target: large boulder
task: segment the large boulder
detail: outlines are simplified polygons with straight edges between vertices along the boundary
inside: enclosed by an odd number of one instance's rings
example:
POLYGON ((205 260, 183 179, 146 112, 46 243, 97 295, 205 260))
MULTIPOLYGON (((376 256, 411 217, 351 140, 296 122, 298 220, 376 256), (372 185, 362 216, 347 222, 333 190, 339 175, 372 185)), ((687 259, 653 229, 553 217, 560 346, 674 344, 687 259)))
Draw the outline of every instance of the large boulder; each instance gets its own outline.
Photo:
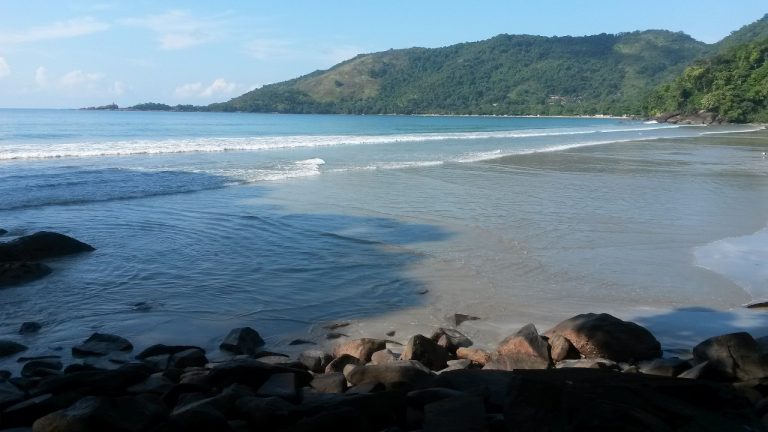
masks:
POLYGON ((159 397, 155 395, 141 395, 133 397, 108 398, 89 396, 80 400, 68 408, 51 413, 37 420, 33 425, 33 432, 69 432, 110 431, 129 432, 146 430, 164 420, 168 413, 168 409, 163 404, 159 397))
POLYGON ((232 329, 220 345, 221 350, 230 352, 236 354, 243 354, 252 355, 258 353, 258 348, 266 344, 257 331, 249 327, 232 329))
POLYGON ((693 348, 694 359, 698 362, 708 362, 707 370, 725 379, 734 379, 742 381, 758 378, 768 377, 768 355, 762 353, 759 345, 751 335, 745 332, 738 332, 709 338, 693 348))
POLYGON ((498 363, 499 369, 545 369, 551 366, 551 361, 548 342, 542 338, 533 324, 527 324, 514 334, 507 337, 498 345, 497 349, 498 357, 493 359, 493 363, 498 363))
POLYGON ((26 236, 20 237, 12 241, 4 243, 0 243, 0 262, 37 260, 96 250, 92 246, 65 235, 53 232, 42 231, 26 236))
POLYGON ((448 353, 445 347, 439 345, 431 339, 422 335, 418 334, 411 337, 406 345, 404 350, 401 356, 401 360, 414 360, 418 361, 430 369, 435 370, 440 370, 446 367, 446 363, 448 359, 448 353))
POLYGON ((382 350, 386 348, 386 341, 377 339, 365 338, 353 340, 338 345, 334 348, 333 355, 336 358, 340 357, 345 354, 351 355, 364 362, 369 362, 373 353, 382 350))
POLYGON ((649 331, 637 324, 621 320, 608 314, 588 313, 575 316, 560 323, 545 333, 545 336, 561 335, 571 342, 581 355, 587 358, 604 358, 619 362, 633 362, 661 357, 661 345, 649 331))
POLYGON ((81 344, 72 348, 72 354, 77 357, 94 356, 104 356, 115 351, 129 351, 133 349, 133 345, 126 339, 116 335, 97 332, 93 334, 81 344))
POLYGON ((431 382, 433 376, 429 370, 418 362, 414 361, 399 361, 381 365, 377 365, 355 366, 345 374, 349 382, 353 385, 358 385, 371 382, 376 383, 381 383, 389 387, 401 384, 406 383, 416 388, 426 387, 431 382))
POLYGON ((44 277, 52 272, 51 268, 44 264, 40 263, 25 262, 19 261, 11 261, 7 262, 0 262, 0 287, 15 285, 33 281, 44 277))

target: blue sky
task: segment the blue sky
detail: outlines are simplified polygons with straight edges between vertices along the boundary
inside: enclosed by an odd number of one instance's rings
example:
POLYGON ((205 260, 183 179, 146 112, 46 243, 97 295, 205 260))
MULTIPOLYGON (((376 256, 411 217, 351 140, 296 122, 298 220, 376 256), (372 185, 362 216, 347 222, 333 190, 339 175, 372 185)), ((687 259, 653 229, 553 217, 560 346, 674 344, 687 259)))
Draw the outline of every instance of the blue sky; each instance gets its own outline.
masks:
POLYGON ((710 44, 768 13, 766 0, 694 0, 626 2, 622 1, 476 1, 390 0, 386 2, 320 1, 153 1, 0 0, 0 107, 77 107, 115 102, 123 107, 147 101, 200 104, 226 100, 262 85, 291 78, 331 66, 356 54, 416 46, 435 47, 485 39, 498 34, 581 35, 651 29, 682 31, 710 44))

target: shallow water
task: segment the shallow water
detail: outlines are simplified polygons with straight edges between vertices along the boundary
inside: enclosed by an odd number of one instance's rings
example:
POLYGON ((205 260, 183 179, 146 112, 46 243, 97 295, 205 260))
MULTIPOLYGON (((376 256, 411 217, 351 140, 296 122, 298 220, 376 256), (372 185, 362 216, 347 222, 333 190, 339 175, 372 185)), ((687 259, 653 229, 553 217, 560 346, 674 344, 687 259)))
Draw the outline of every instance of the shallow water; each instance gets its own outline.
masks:
POLYGON ((707 128, 652 125, 622 120, 230 115, 103 113, 68 123, 64 128, 47 112, 0 125, 0 226, 11 231, 8 238, 44 229, 64 232, 96 246, 96 252, 50 261, 55 273, 44 280, 0 291, 0 334, 11 337, 23 320, 41 320, 46 328, 39 336, 20 338, 40 351, 81 340, 95 330, 117 332, 141 344, 175 341, 212 347, 232 327, 251 324, 277 349, 307 333, 322 341, 322 322, 352 320, 347 334, 379 336, 391 328, 401 337, 447 323, 456 311, 482 317, 461 327, 479 342, 491 344, 528 321, 543 328, 579 312, 604 311, 641 320, 672 345, 683 345, 708 331, 698 320, 720 323, 714 328, 768 329, 762 316, 728 312, 768 293, 763 267, 753 265, 766 250, 762 232, 768 219, 768 161, 762 158, 768 136, 754 127, 707 128), (21 133, 34 125, 44 131, 21 133), (62 148, 81 152, 67 156, 62 148))

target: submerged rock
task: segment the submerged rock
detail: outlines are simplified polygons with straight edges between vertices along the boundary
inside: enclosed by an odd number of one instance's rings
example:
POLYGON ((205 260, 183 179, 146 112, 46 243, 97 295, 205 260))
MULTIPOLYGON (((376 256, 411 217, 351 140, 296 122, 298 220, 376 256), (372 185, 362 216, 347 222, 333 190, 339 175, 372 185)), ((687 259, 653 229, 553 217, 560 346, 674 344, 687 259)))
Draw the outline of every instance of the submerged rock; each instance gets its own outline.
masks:
POLYGON ((43 327, 40 323, 32 321, 28 321, 30 322, 23 322, 19 329, 19 334, 23 334, 21 335, 28 334, 36 333, 43 327))
POLYGON ((605 313, 599 314, 589 313, 575 316, 560 323, 544 334, 549 337, 556 335, 561 335, 571 342, 581 355, 587 358, 604 358, 619 362, 633 362, 661 357, 661 345, 649 331, 635 323, 624 321, 605 313))
POLYGON ((52 269, 46 265, 41 263, 26 262, 20 261, 12 261, 8 262, 0 262, 0 287, 15 285, 33 281, 44 277, 51 273, 52 269))
POLYGON ((20 237, 12 241, 4 243, 0 243, 0 262, 37 260, 56 257, 83 252, 93 251, 96 249, 87 244, 65 235, 53 232, 42 231, 26 236, 20 237))
POLYGON ((465 314, 457 313, 455 314, 454 315, 454 325, 458 327, 461 324, 466 321, 478 320, 481 318, 474 316, 469 315, 465 314))
POLYGON ((231 330, 219 347, 221 350, 230 352, 236 354, 245 354, 252 355, 258 353, 258 348, 266 344, 257 331, 249 327, 244 327, 231 330))
POLYGON ((22 344, 12 341, 4 340, 0 340, 0 357, 4 357, 19 353, 28 349, 28 347, 22 344))

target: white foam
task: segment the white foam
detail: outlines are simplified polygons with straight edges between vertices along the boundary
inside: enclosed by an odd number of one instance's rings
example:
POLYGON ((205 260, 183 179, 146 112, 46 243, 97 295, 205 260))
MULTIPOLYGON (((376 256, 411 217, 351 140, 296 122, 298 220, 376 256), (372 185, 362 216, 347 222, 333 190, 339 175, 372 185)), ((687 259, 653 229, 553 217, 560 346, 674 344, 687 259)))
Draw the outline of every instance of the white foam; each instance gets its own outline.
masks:
POLYGON ((345 145, 357 145, 448 140, 465 140, 511 138, 520 138, 624 132, 635 132, 680 127, 676 125, 660 125, 656 127, 635 127, 604 129, 538 129, 490 132, 431 133, 383 135, 311 135, 205 138, 154 140, 134 140, 99 142, 52 143, 40 144, 0 144, 0 160, 62 158, 139 155, 203 152, 254 151, 279 149, 321 147, 345 145))

